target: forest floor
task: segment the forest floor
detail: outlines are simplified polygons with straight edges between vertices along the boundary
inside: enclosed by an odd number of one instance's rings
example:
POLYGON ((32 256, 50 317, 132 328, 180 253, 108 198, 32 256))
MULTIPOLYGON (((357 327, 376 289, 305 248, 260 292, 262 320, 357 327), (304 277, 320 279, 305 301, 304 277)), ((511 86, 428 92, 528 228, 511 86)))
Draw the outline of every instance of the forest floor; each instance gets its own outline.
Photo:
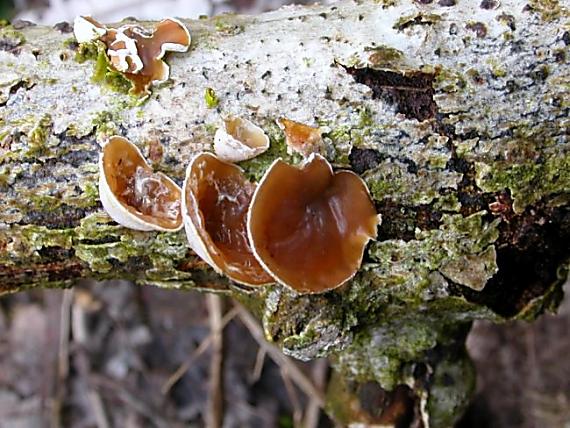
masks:
MULTIPOLYGON (((228 299, 191 292, 168 291, 152 287, 139 287, 127 282, 93 283, 85 281, 71 290, 38 290, 11 295, 0 299, 0 428, 26 428, 50 426, 95 427, 159 427, 204 426, 205 421, 223 420, 223 427, 326 427, 332 424, 319 410, 314 399, 303 392, 303 381, 313 382, 322 392, 326 386, 329 365, 323 360, 303 364, 289 359, 273 359, 271 349, 255 341, 260 330, 243 309, 228 299)), ((478 393, 471 409, 459 426, 463 428, 566 428, 570 426, 570 300, 567 296, 557 316, 545 315, 534 323, 515 322, 499 326, 484 322, 476 323, 468 339, 468 347, 478 369, 478 393)))

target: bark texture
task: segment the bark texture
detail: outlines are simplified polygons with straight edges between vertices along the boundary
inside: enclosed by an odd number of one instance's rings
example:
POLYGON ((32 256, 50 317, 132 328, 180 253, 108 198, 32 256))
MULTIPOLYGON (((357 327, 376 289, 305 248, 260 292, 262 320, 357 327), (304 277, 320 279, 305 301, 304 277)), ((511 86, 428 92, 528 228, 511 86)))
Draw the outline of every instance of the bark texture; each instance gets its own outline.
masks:
POLYGON ((198 288, 227 293, 247 303, 262 318, 267 338, 279 343, 285 352, 303 360, 328 355, 342 374, 331 388, 329 409, 339 420, 372 423, 418 422, 419 426, 450 426, 467 403, 474 382, 463 344, 471 320, 484 318, 499 321, 515 318, 532 319, 546 309, 555 309, 567 271, 570 236, 570 145, 568 141, 569 78, 568 65, 569 23, 564 1, 449 2, 373 1, 342 1, 333 6, 290 7, 255 17, 227 15, 187 23, 193 38, 190 53, 170 55, 171 79, 144 102, 125 94, 125 81, 110 71, 94 46, 77 46, 65 24, 52 28, 20 25, 0 28, 0 294, 37 286, 68 287, 77 277, 124 278, 169 288, 198 288), (215 129, 227 113, 247 117, 271 135, 271 150, 241 165, 249 176, 257 179, 276 156, 299 162, 285 152, 284 137, 274 122, 279 116, 323 127, 328 159, 338 168, 351 168, 365 178, 383 220, 377 241, 368 246, 360 273, 341 289, 317 296, 298 296, 280 286, 248 291, 215 274, 187 248, 184 233, 142 233, 116 226, 102 210, 97 190, 99 145, 108 135, 122 134, 138 145, 157 168, 180 182, 192 153, 211 149, 215 129))

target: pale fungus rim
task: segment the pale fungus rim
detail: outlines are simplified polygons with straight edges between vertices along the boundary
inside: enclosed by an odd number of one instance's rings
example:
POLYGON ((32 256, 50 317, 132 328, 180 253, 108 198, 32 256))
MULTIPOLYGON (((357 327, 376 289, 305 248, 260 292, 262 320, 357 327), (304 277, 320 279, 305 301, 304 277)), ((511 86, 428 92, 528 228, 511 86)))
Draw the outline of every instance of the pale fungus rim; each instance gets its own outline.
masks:
POLYGON ((214 138, 214 143, 213 148, 217 157, 228 162, 239 162, 251 159, 260 155, 269 149, 270 145, 270 139, 263 129, 248 119, 237 116, 230 116, 223 118, 223 125, 217 129, 214 138), (250 145, 233 135, 228 129, 230 122, 239 122, 236 126, 241 128, 251 134, 255 134, 255 140, 261 140, 261 143, 256 142, 255 145, 250 145))
POLYGON ((115 195, 110 187, 105 173, 104 160, 104 148, 115 139, 119 139, 129 144, 135 151, 142 161, 145 169, 152 172, 169 183, 171 186, 181 192, 180 187, 172 179, 162 172, 155 172, 146 160, 139 148, 133 143, 123 136, 115 135, 110 137, 103 143, 98 161, 99 177, 98 187, 100 200, 106 213, 116 222, 124 227, 140 231, 178 232, 183 228, 182 213, 180 213, 181 219, 180 223, 174 228, 169 228, 161 226, 155 223, 151 223, 141 218, 126 207, 115 195))
POLYGON ((108 30, 106 26, 98 26, 93 23, 89 16, 79 15, 75 17, 74 22, 73 28, 75 37, 78 43, 87 43, 98 39, 106 34, 108 30))
MULTIPOLYGON (((358 268, 351 273, 339 283, 322 290, 299 290, 290 285, 269 267, 259 253, 252 232, 252 217, 255 204, 258 202, 260 190, 269 177, 270 173, 275 166, 280 163, 302 170, 315 159, 319 159, 324 161, 329 171, 333 176, 340 173, 348 173, 358 178, 372 203, 373 199, 365 182, 358 174, 348 170, 343 170, 335 172, 329 161, 322 155, 318 153, 312 153, 306 157, 300 165, 291 165, 279 158, 275 159, 268 168, 259 182, 251 200, 247 215, 247 229, 249 244, 256 259, 266 272, 274 278, 276 282, 297 294, 301 295, 312 294, 322 294, 337 289, 352 279, 359 272, 367 245, 371 241, 377 239, 377 233, 373 236, 368 236, 365 242, 362 243, 362 247, 359 255, 358 268)), ((376 231, 381 222, 381 215, 377 214, 376 231)))

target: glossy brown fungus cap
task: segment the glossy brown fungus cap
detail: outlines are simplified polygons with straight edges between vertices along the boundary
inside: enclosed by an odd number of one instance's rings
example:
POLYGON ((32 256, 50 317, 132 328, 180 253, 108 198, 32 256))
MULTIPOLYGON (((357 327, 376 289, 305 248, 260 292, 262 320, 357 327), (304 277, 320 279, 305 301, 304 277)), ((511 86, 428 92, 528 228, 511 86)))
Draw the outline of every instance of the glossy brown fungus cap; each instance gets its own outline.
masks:
POLYGON ((126 227, 137 230, 150 231, 148 230, 176 231, 182 227, 182 218, 180 210, 181 189, 170 178, 159 172, 154 172, 147 163, 137 147, 125 138, 113 135, 104 146, 99 160, 99 184, 100 198, 104 208, 113 220, 126 227))
POLYGON ((183 188, 183 201, 182 208, 185 227, 190 247, 203 259, 217 271, 226 275, 232 280, 246 285, 257 286, 274 282, 273 278, 265 272, 253 254, 248 241, 246 226, 247 211, 256 185, 248 181, 239 167, 220 160, 212 153, 201 153, 194 157, 188 167, 183 188))
POLYGON ((355 174, 349 171, 341 171, 334 173, 328 161, 319 155, 312 155, 301 168, 290 165, 280 160, 275 161, 266 173, 254 194, 248 215, 248 229, 250 242, 259 261, 276 280, 300 293, 319 293, 336 288, 352 278, 359 269, 366 243, 376 237, 379 219, 365 183, 355 174))

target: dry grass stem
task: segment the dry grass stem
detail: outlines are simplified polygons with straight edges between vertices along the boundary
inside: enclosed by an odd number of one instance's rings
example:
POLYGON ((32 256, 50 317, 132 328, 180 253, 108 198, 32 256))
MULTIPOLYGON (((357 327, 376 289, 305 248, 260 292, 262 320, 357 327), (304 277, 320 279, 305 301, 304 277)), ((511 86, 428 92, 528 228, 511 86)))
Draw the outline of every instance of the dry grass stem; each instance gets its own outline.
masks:
POLYGON ((222 371, 223 357, 223 337, 222 308, 223 302, 221 297, 213 294, 207 294, 206 299, 209 316, 212 351, 212 356, 210 364, 209 393, 206 417, 206 428, 217 428, 222 425, 223 415, 222 371))
POLYGON ((303 393, 309 397, 313 397, 316 403, 323 409, 325 401, 323 392, 316 388, 312 381, 308 378, 290 358, 283 354, 281 350, 274 345, 267 342, 265 338, 261 327, 257 321, 247 310, 237 303, 234 304, 239 308, 238 316, 260 347, 264 348, 269 356, 281 369, 285 368, 288 375, 294 383, 303 393))

